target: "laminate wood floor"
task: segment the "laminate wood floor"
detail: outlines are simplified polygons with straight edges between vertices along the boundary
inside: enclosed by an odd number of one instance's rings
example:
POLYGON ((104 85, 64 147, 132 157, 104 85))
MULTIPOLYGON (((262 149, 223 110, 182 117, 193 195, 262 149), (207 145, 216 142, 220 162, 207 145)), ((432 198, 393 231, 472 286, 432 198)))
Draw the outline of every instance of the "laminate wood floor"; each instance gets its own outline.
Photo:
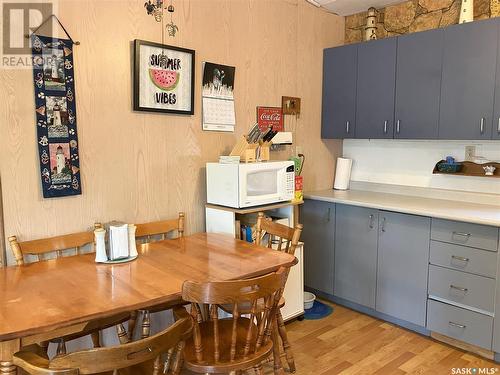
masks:
MULTIPOLYGON (((452 368, 489 368, 497 369, 487 374, 500 374, 500 364, 482 358, 388 323, 334 304, 334 313, 324 319, 316 320, 293 321, 287 325, 287 332, 293 348, 297 370, 296 375, 372 374, 377 375, 408 374, 452 374, 452 368)), ((272 374, 272 368, 266 368, 266 374, 272 374)))
MULTIPOLYGON (((453 374, 452 368, 471 369, 471 372, 462 374, 479 375, 481 372, 472 372, 473 368, 483 368, 494 369, 482 373, 489 375, 500 374, 500 364, 485 359, 391 324, 334 304, 334 313, 321 320, 294 321, 286 325, 288 334, 294 353, 297 370, 296 375, 333 375, 337 374, 348 375, 389 375, 420 374, 439 375, 453 374)), ((265 365, 265 375, 273 374, 272 365, 265 365)), ((191 375, 190 371, 183 371, 181 375, 191 375)), ((151 369, 143 374, 151 374, 151 369)), ((283 363, 287 371, 285 358, 283 363)), ((247 374, 255 374, 252 370, 247 374)))

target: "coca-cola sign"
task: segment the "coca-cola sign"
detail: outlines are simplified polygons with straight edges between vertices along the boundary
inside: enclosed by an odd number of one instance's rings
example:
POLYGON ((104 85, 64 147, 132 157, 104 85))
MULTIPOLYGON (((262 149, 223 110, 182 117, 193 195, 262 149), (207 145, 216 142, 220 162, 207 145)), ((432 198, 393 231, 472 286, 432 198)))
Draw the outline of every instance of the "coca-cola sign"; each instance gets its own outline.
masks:
POLYGON ((264 132, 270 127, 275 131, 283 131, 283 119, 282 108, 278 107, 257 107, 257 120, 260 130, 264 132))

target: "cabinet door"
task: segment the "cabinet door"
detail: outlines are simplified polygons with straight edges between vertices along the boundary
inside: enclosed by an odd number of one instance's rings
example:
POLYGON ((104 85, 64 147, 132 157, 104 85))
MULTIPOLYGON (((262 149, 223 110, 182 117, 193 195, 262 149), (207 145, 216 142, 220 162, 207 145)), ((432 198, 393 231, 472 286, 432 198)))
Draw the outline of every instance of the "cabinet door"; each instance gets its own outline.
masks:
POLYGON ((394 103, 395 85, 396 57, 396 37, 364 43, 358 45, 358 63, 356 115, 356 128, 355 132, 356 138, 393 138, 394 103))
POLYGON ((439 139, 490 139, 492 132, 492 124, 494 89, 495 83, 494 79, 496 68, 498 29, 498 23, 497 19, 493 19, 457 25, 449 27, 444 30, 444 49, 440 112, 439 139))
POLYGON ((397 57, 395 122, 394 137, 405 139, 436 139, 438 135, 439 109, 439 103, 441 84, 443 37, 444 33, 443 29, 429 31, 410 34, 397 38, 397 57))
POLYGON ((322 114, 322 138, 353 138, 355 129, 356 82, 357 68, 357 45, 349 45, 324 50, 323 69, 323 91, 322 114))
POLYGON ((427 291, 427 283, 430 235, 430 218, 382 211, 379 217, 379 227, 378 269, 376 310, 392 316, 425 327, 426 317, 427 291))
POLYGON ((497 260, 497 264, 496 297, 496 302, 494 323, 493 340, 493 349, 496 353, 500 353, 500 255, 497 260))
POLYGON ((301 221, 304 226, 302 234, 302 240, 304 243, 304 282, 305 286, 315 289, 333 296, 334 247, 334 241, 335 205, 332 203, 313 200, 306 200, 301 208, 301 221))
POLYGON ((497 49, 497 54, 496 77, 495 92, 494 113, 493 118, 492 135, 492 139, 500 139, 500 26, 499 28, 498 42, 497 49))
POLYGON ((377 210, 360 207, 337 204, 336 208, 335 247, 335 262, 334 295, 371 308, 375 308, 377 257, 377 240, 378 214, 377 210))

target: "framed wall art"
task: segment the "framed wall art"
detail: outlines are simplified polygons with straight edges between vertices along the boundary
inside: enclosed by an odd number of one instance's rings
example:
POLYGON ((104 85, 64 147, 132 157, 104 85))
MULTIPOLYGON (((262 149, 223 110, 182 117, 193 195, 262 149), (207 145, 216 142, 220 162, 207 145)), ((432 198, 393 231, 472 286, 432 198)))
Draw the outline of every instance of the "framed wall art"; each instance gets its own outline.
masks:
POLYGON ((37 137, 43 197, 49 198, 81 194, 81 184, 77 129, 75 87, 73 65, 73 41, 69 39, 60 39, 32 34, 33 71, 35 94, 35 106, 37 129, 37 137))
POLYGON ((194 114, 194 79, 195 51, 188 49, 140 40, 134 40, 134 85, 133 96, 134 110, 170 113, 190 115, 194 114))

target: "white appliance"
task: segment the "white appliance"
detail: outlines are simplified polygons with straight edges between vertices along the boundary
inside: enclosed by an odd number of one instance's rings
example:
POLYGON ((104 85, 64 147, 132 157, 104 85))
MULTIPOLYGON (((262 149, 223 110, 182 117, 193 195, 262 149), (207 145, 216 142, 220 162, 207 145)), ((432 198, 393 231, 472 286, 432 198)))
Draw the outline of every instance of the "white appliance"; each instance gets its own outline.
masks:
POLYGON ((207 163, 206 167, 207 185, 207 203, 237 208, 242 208, 292 200, 294 196, 295 173, 293 161, 273 161, 269 162, 231 164, 217 163, 207 163))

